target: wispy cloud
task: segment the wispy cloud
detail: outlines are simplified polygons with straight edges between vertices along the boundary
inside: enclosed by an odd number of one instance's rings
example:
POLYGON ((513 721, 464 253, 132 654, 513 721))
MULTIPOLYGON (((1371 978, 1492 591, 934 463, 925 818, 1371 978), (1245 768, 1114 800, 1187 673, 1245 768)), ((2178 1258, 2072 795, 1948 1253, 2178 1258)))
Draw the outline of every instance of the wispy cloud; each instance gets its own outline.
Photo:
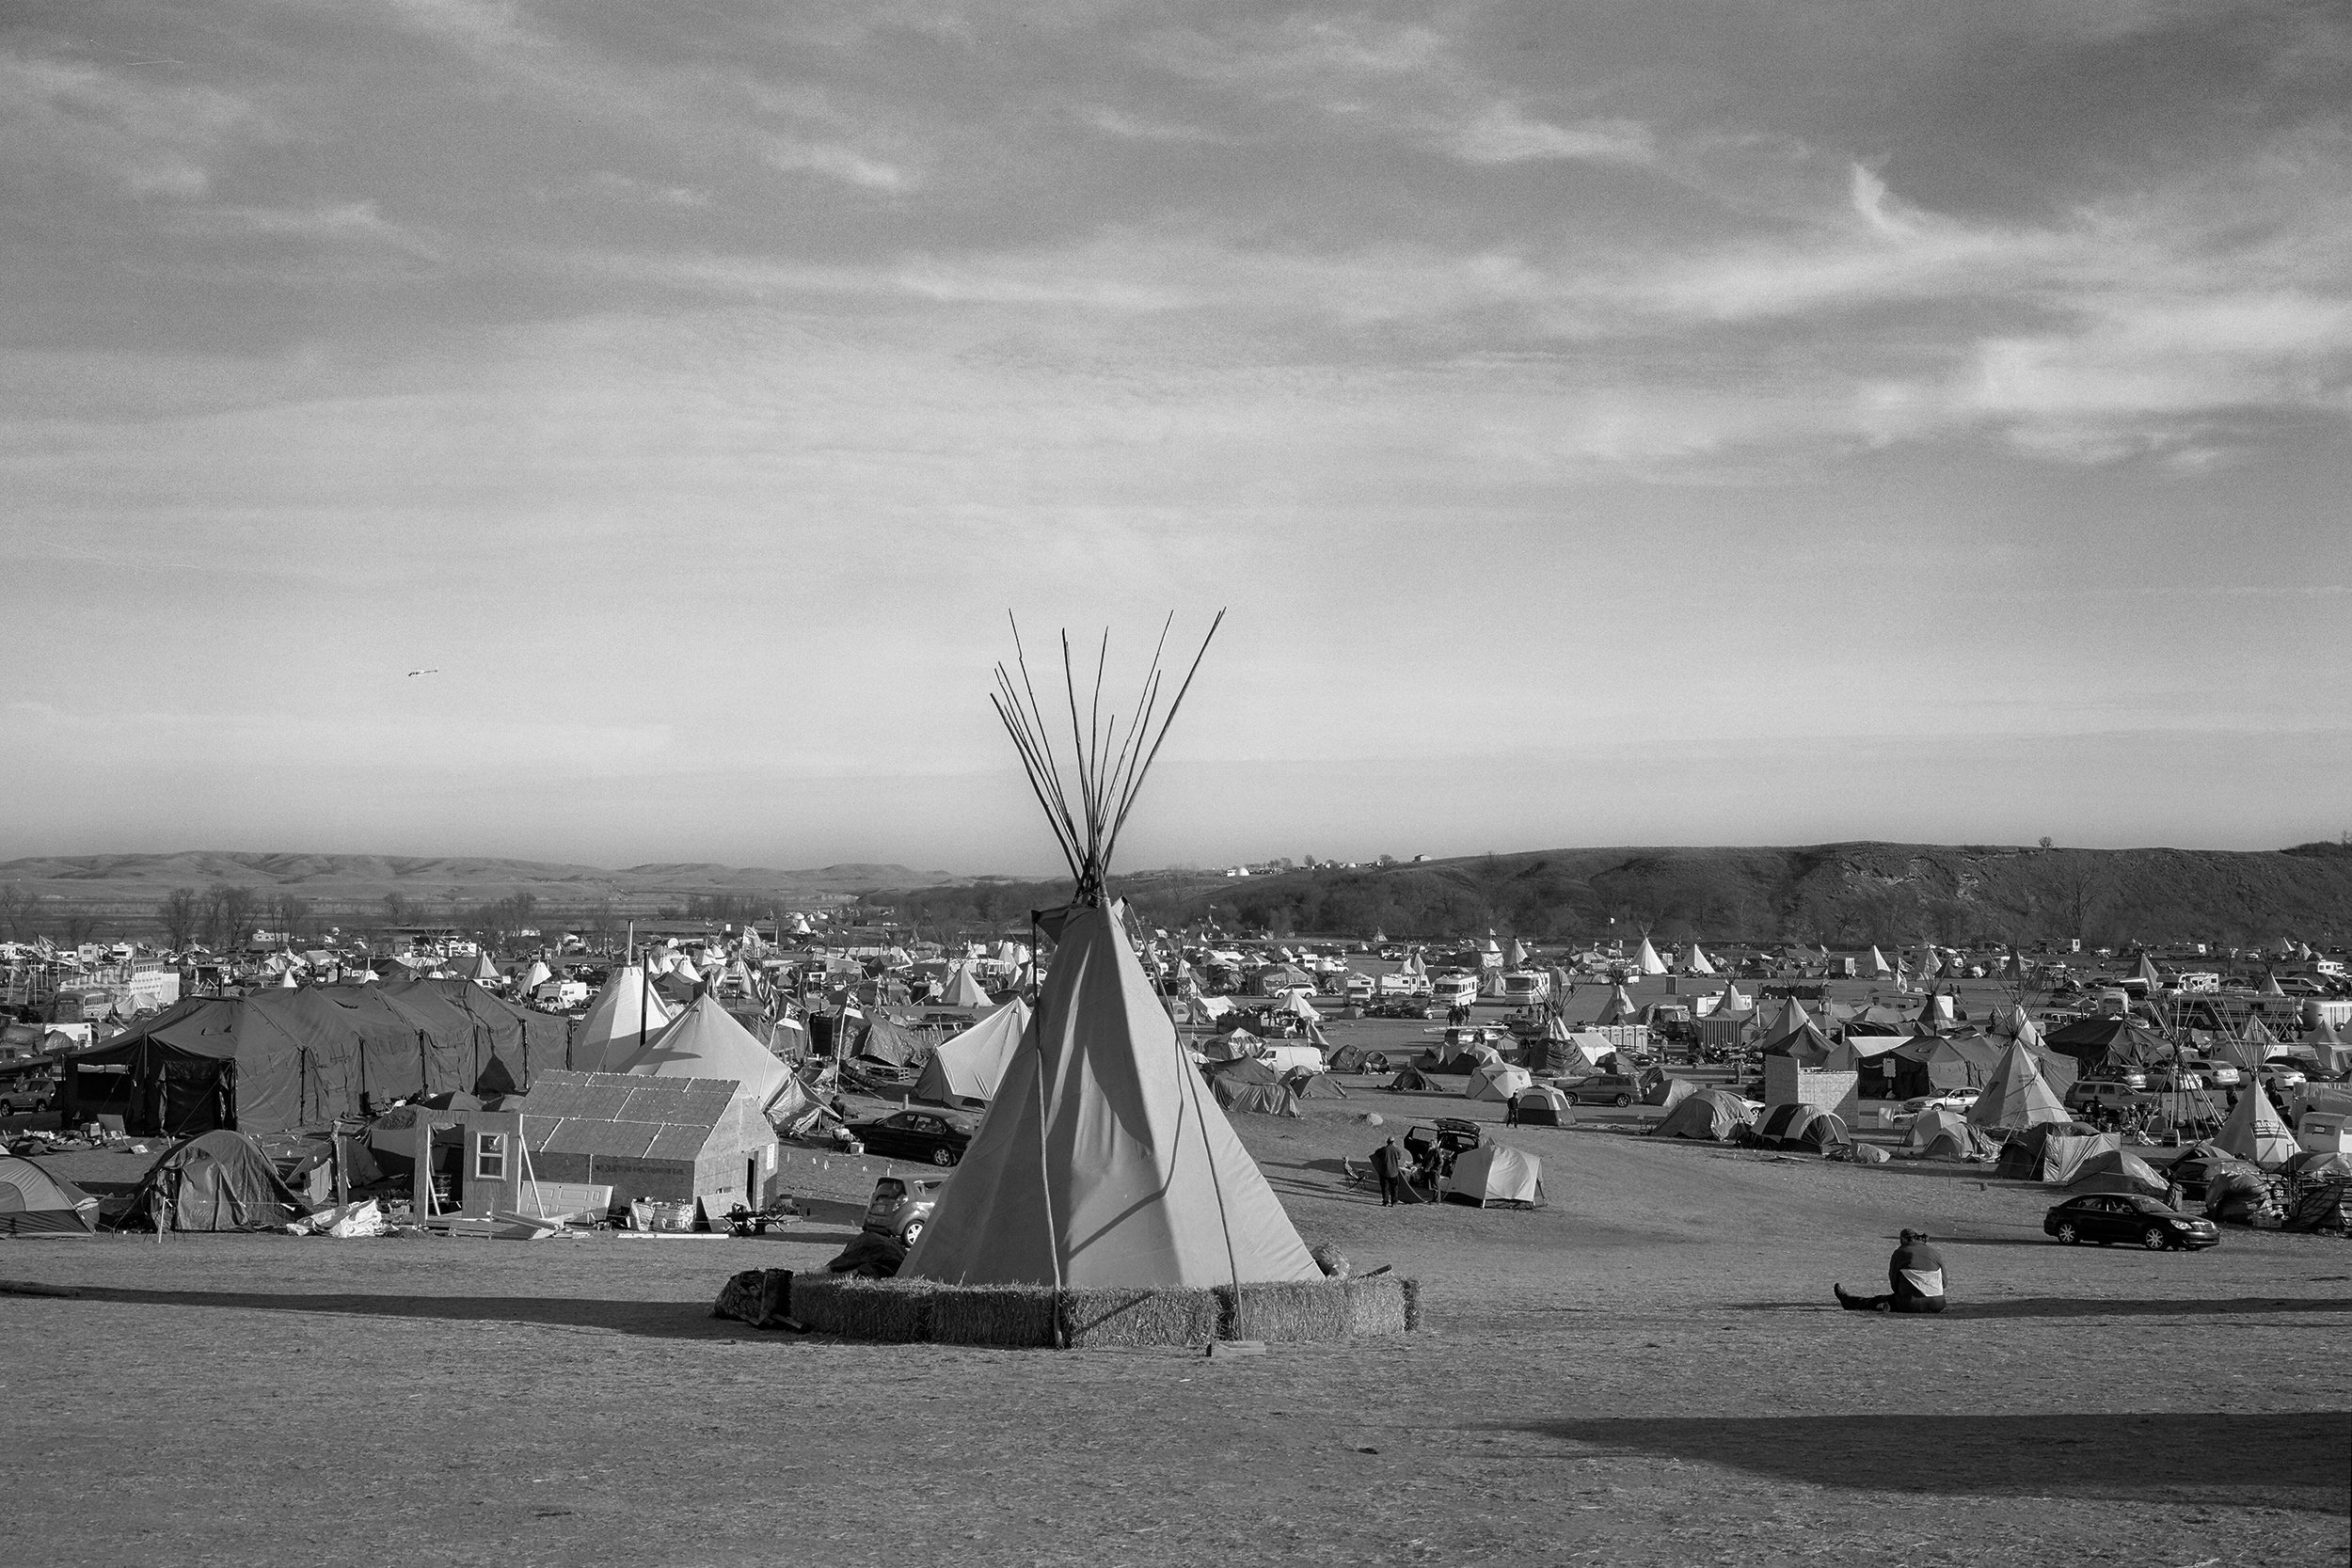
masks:
POLYGON ((1564 125, 1528 117, 1515 105, 1497 102, 1470 120, 1438 132, 1438 140, 1449 150, 1470 164, 1497 165, 1547 160, 1578 160, 1644 164, 1656 156, 1655 139, 1648 128, 1629 119, 1584 120, 1564 125))
POLYGON ((93 176, 135 198, 202 198, 212 188, 215 163, 240 140, 270 135, 270 119, 247 100, 211 87, 68 58, 0 52, 0 168, 13 167, 19 179, 51 175, 93 176))

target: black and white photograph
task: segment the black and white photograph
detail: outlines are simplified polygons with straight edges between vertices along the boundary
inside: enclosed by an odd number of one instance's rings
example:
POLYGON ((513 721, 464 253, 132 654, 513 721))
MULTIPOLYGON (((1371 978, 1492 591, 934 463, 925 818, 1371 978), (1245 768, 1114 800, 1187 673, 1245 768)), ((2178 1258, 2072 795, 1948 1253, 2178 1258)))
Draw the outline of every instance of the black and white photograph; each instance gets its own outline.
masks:
POLYGON ((0 1404, 9 1475, 0 1560, 27 1568, 1439 1565, 2352 1568, 2352 10, 2339 0, 0 0, 0 1404))

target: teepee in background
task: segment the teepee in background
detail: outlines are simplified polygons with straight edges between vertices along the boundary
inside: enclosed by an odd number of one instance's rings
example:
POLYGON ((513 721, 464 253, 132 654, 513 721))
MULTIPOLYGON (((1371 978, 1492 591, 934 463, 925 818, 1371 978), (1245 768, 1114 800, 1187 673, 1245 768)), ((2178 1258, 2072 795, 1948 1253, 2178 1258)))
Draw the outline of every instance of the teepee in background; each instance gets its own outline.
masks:
POLYGON ((1322 1273, 1191 1061, 1139 961, 1123 904, 1111 898, 1105 880, 1118 836, 1200 659, 1163 710, 1158 651, 1122 733, 1119 715, 1101 721, 1104 657, 1099 657, 1089 717, 1083 719, 1066 636, 1062 655, 1073 756, 1066 766, 1056 753, 1025 662, 1017 653, 1018 679, 1000 664, 994 703, 1074 878, 1071 904, 1036 918, 1057 943, 1040 998, 961 1164, 899 1275, 951 1283, 1151 1288, 1319 1279, 1322 1273))

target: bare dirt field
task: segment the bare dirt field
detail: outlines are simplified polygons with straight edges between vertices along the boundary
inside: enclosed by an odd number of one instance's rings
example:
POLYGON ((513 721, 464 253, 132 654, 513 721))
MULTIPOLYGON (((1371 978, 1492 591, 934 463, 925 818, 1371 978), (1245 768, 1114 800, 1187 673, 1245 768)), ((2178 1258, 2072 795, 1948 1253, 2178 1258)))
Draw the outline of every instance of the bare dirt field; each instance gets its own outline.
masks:
POLYGON ((0 1243, 0 1277, 79 1289, 77 1298, 0 1295, 11 1461, 5 1560, 16 1563, 522 1564, 1381 1562, 1888 1563, 2344 1564, 2352 1553, 2352 1244, 2238 1229, 2203 1255, 2057 1247, 2039 1232, 2049 1193, 1970 1167, 1860 1167, 1641 1138, 1639 1112, 1592 1116, 1577 1128, 1497 1130, 1544 1159, 1549 1206, 1530 1212, 1381 1206, 1340 1171, 1378 1137, 1359 1117, 1496 1117, 1498 1107, 1346 1082, 1351 1099, 1311 1102, 1305 1120, 1236 1119, 1304 1235, 1424 1281, 1427 1330, 1407 1338, 1211 1360, 1171 1352, 998 1352, 861 1345, 757 1331, 707 1316, 723 1278, 748 1266, 818 1268, 839 1248, 882 1163, 796 1152, 788 1170, 818 1213, 780 1239, 514 1243, 170 1236, 0 1243), (1903 1224, 1932 1231, 1949 1261, 1956 1308, 1939 1320, 1840 1313, 1829 1284, 1875 1285, 1903 1224))

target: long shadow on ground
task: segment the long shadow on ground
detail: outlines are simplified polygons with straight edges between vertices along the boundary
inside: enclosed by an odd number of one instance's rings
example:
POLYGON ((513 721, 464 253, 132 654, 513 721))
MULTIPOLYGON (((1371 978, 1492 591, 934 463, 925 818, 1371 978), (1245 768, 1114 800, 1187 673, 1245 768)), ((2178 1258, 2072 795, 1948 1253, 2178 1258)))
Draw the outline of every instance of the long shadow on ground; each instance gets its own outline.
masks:
MULTIPOLYGON (((2221 1317, 2277 1313, 2352 1311, 2352 1297, 2250 1297, 2206 1299, 2113 1299, 2093 1297, 2022 1298, 1974 1303, 1956 1302, 1939 1316, 1915 1320, 1926 1323, 1979 1319, 2106 1317, 2221 1317)), ((1735 1304, 1728 1309, 1745 1311, 1817 1311, 1833 1303, 1776 1301, 1735 1304)))
POLYGON ((2015 1497, 2281 1508, 2318 1513, 2352 1512, 2352 1412, 2330 1411, 2267 1414, 2137 1413, 1963 1417, 1877 1414, 1820 1417, 1576 1419, 1508 1425, 1500 1429, 1536 1433, 1576 1446, 1566 1457, 1652 1455, 1721 1465, 1804 1484, 1947 1497, 2015 1497))
POLYGON ((343 1294, 249 1291, 155 1291, 79 1286, 72 1293, 79 1300, 135 1306, 323 1314, 456 1322, 500 1322, 558 1328, 600 1330, 650 1338, 690 1339, 741 1339, 742 1324, 710 1317, 707 1304, 687 1301, 665 1301, 343 1294))

